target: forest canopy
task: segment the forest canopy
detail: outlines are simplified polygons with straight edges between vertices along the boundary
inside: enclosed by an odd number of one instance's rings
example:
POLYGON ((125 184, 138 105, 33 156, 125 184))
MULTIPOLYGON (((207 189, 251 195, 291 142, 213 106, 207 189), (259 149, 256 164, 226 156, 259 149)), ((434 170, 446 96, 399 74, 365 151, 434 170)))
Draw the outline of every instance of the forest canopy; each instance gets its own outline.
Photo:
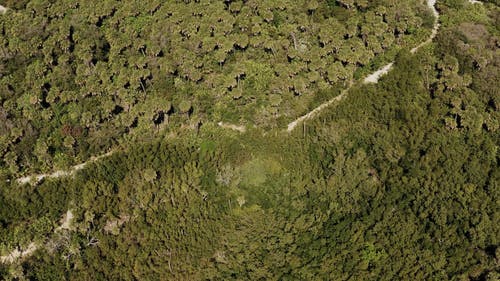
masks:
POLYGON ((497 0, 473 4, 464 0, 438 0, 439 30, 429 41, 435 18, 425 1, 354 0, 278 1, 24 1, 3 1, 8 10, 0 19, 0 279, 12 280, 500 280, 500 149, 500 8, 497 0), (342 93, 343 97, 287 133, 285 124, 342 93), (361 83, 363 76, 392 61, 392 69, 376 83, 361 83), (25 182, 18 179, 27 175, 36 175, 25 182), (416 52, 409 51, 427 40, 416 52))
POLYGON ((344 87, 360 72, 376 68, 400 49, 414 47, 429 33, 434 19, 422 1, 302 1, 108 1, 15 1, 8 12, 0 18, 1 33, 0 102, 0 154, 12 173, 42 170, 55 166, 65 168, 77 159, 83 161, 91 155, 105 151, 128 138, 149 133, 156 129, 209 120, 242 123, 268 128, 280 126, 328 98, 344 87), (193 106, 183 109, 187 102, 193 106))

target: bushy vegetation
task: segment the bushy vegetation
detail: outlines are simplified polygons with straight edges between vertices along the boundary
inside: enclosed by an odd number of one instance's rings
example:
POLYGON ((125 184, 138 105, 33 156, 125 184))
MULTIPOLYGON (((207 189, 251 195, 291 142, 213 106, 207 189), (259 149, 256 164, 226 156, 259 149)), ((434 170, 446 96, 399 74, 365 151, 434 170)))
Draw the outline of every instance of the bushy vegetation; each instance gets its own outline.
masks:
MULTIPOLYGON (((123 140, 117 153, 87 166, 73 177, 43 180, 39 185, 19 185, 13 181, 15 168, 4 164, 0 178, 0 256, 19 246, 24 249, 33 240, 43 245, 33 256, 12 264, 0 264, 0 278, 26 280, 446 280, 498 280, 500 276, 499 220, 500 178, 500 87, 499 24, 500 8, 492 3, 473 7, 465 2, 448 0, 438 3, 443 15, 442 27, 433 43, 414 54, 404 49, 397 52, 394 68, 376 84, 355 85, 343 100, 289 134, 282 130, 255 126, 242 133, 218 127, 211 120, 223 112, 219 108, 204 116, 200 111, 215 95, 210 88, 188 100, 185 95, 203 88, 178 72, 171 79, 192 85, 187 92, 170 85, 166 95, 148 91, 155 83, 145 82, 146 92, 141 93, 140 84, 132 96, 145 98, 129 108, 142 108, 144 116, 165 109, 164 118, 169 118, 167 129, 148 134, 148 126, 142 128, 142 136, 123 140), (54 231, 62 214, 72 209, 76 217, 70 230, 54 231), (186 121, 197 126, 181 126, 186 121)), ((354 11, 366 16, 373 6, 392 8, 384 1, 318 1, 317 5, 286 3, 287 10, 302 7, 308 23, 322 17, 317 14, 354 11)), ((266 74, 278 65, 257 55, 248 66, 255 67, 255 76, 247 75, 244 80, 265 93, 273 82, 266 74)), ((269 26, 277 17, 283 24, 295 22, 277 13, 259 13, 262 2, 235 2, 221 2, 221 9, 236 19, 245 7, 253 7, 259 17, 270 17, 269 26)), ((139 5, 142 10, 152 5, 144 17, 155 17, 161 9, 190 13, 204 2, 171 2, 175 9, 156 4, 139 5)), ((24 135, 4 148, 6 155, 30 155, 31 151, 23 151, 24 135)), ((94 19, 104 27, 124 8, 111 9, 113 16, 94 19)), ((222 74, 232 65, 237 66, 241 59, 231 58, 216 73, 222 74)), ((127 115, 122 113, 95 123, 101 127, 127 115)), ((128 19, 136 24, 143 20, 141 11, 128 19)), ((249 54, 266 54, 257 46, 245 50, 249 54)), ((6 124, 28 119, 6 115, 6 124)), ((96 108, 110 94, 103 92, 95 102, 96 108)), ((103 140, 119 139, 112 133, 101 136, 103 140)), ((333 96, 337 90, 331 85, 324 92, 333 96)), ((209 53, 200 56, 188 55, 191 59, 211 57, 209 53)), ((88 153, 88 148, 82 148, 72 156, 88 153)), ((281 103, 280 110, 294 110, 281 103)), ((323 92, 311 87, 311 95, 323 92)), ((89 95, 74 104, 86 103, 89 95)), ((154 24, 144 24, 142 28, 151 29, 154 24)), ((0 110, 10 103, 6 97, 0 110)), ((74 102, 58 106, 62 110, 74 102)), ((83 138, 91 137, 86 128, 83 138)), ((352 17, 336 19, 342 23, 352 17)), ((6 126, 7 133, 16 130, 6 126)), ((76 62, 69 65, 85 67, 76 62)), ((238 47, 233 52, 245 52, 238 47)), ((119 58, 109 58, 108 64, 119 58)))
POLYGON ((13 8, 0 19, 0 45, 2 52, 0 71, 0 154, 12 173, 43 171, 55 166, 63 168, 109 149, 118 143, 161 129, 173 130, 181 124, 196 124, 202 120, 242 122, 272 128, 305 112, 311 107, 329 97, 327 89, 341 88, 352 79, 357 70, 374 68, 401 48, 414 46, 428 35, 430 14, 423 3, 405 0, 395 4, 389 1, 175 1, 107 1, 15 1, 6 3, 13 8))

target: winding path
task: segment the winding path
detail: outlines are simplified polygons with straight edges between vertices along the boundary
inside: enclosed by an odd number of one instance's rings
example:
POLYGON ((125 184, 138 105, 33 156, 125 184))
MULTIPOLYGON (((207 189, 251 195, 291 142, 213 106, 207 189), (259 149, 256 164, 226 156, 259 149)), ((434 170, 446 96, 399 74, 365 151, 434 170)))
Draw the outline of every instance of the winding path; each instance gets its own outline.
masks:
MULTIPOLYGON (((117 150, 113 150, 97 157, 92 157, 86 162, 76 165, 65 171, 61 170, 48 174, 33 175, 20 178, 16 180, 19 184, 25 184, 34 181, 37 183, 45 178, 57 178, 71 176, 89 164, 97 161, 112 154, 117 150)), ((36 242, 32 242, 24 249, 15 249, 5 256, 0 256, 0 263, 9 264, 13 263, 20 259, 31 256, 35 251, 39 249, 42 245, 36 242)), ((290 132, 300 123, 308 119, 312 118, 321 111, 335 102, 342 100, 347 94, 353 83, 351 83, 340 95, 322 104, 307 114, 288 124, 287 132, 290 132)), ((440 26, 439 21, 439 12, 435 9, 436 0, 427 0, 427 4, 435 16, 435 21, 431 35, 428 39, 411 50, 411 53, 414 53, 424 46, 430 43, 436 36, 440 26)), ((394 62, 391 62, 368 76, 363 81, 363 83, 378 83, 379 78, 387 73, 392 69, 394 62)), ((59 226, 53 231, 55 233, 64 229, 70 230, 74 215, 70 209, 63 217, 59 226)), ((221 127, 238 131, 242 133, 246 131, 246 127, 220 122, 217 124, 221 127)), ((5 14, 8 9, 0 4, 0 15, 5 14)), ((482 2, 475 0, 468 0, 472 4, 483 4, 482 2)))
MULTIPOLYGON (((88 161, 74 166, 67 170, 60 170, 50 173, 26 176, 17 179, 16 182, 22 184, 32 183, 36 184, 46 178, 58 178, 71 176, 89 164, 109 156, 115 152, 111 151, 107 153, 96 157, 91 157, 88 161)), ((300 123, 308 119, 312 118, 321 111, 335 102, 342 100, 347 94, 353 83, 350 83, 349 85, 341 94, 317 107, 305 115, 298 118, 294 121, 288 124, 287 131, 290 132, 300 123)), ((438 17, 439 19, 439 14, 435 7, 436 0, 427 0, 427 3, 436 18, 434 26, 430 38, 411 50, 413 54, 419 49, 432 41, 435 37, 439 28, 438 17)), ((368 76, 364 79, 363 83, 377 83, 380 77, 389 72, 393 66, 393 61, 368 76)), ((224 128, 234 130, 243 133, 247 130, 245 126, 241 126, 219 122, 218 125, 224 128)), ((4 13, 7 9, 0 5, 0 14, 4 13)))
MULTIPOLYGON (((7 264, 11 264, 23 258, 31 256, 35 251, 41 248, 41 244, 33 241, 24 249, 17 248, 12 251, 7 255, 3 256, 0 256, 0 263, 7 264)), ((64 229, 70 230, 71 226, 74 216, 71 210, 68 210, 61 220, 61 225, 54 229, 54 233, 55 233, 64 229)))
POLYGON ((14 250, 9 254, 5 256, 0 256, 0 263, 9 264, 14 262, 20 259, 25 257, 30 256, 39 248, 39 244, 35 243, 36 242, 31 242, 26 249, 22 250, 23 249, 16 249, 14 250))
POLYGON ((92 157, 87 161, 83 163, 76 165, 72 167, 68 170, 59 170, 52 173, 46 174, 33 175, 22 177, 17 179, 16 182, 20 184, 26 184, 34 181, 35 184, 38 183, 45 178, 57 178, 71 176, 75 174, 78 171, 82 169, 89 164, 97 161, 101 159, 110 156, 117 150, 113 150, 107 153, 96 157, 92 157))
MULTIPOLYGON (((298 124, 308 119, 312 118, 321 111, 335 102, 342 100, 347 94, 349 89, 353 86, 352 82, 341 94, 334 98, 320 105, 305 115, 298 118, 292 122, 288 124, 287 133, 293 131, 298 124)), ((428 39, 417 46, 411 50, 411 53, 414 53, 424 46, 430 43, 436 36, 440 26, 439 21, 439 12, 435 9, 436 0, 427 0, 427 5, 434 15, 435 16, 435 20, 431 35, 428 39)), ((382 76, 386 74, 393 68, 394 62, 391 62, 378 70, 367 76, 363 81, 364 84, 371 83, 378 83, 378 81, 382 76)))
MULTIPOLYGON (((109 156, 115 152, 113 151, 108 152, 108 153, 92 158, 85 162, 74 166, 67 170, 61 170, 51 173, 27 176, 19 178, 16 181, 20 184, 26 184, 34 181, 35 184, 46 178, 57 178, 71 176, 76 172, 82 169, 87 165, 100 159, 109 156)), ((308 119, 312 118, 317 114, 335 102, 342 100, 347 95, 349 90, 354 83, 350 83, 348 87, 340 93, 341 94, 330 100, 320 105, 305 115, 300 117, 288 124, 287 128, 287 132, 293 131, 297 125, 308 119)), ((435 17, 435 20, 431 35, 428 39, 412 49, 410 53, 414 53, 424 46, 430 43, 436 36, 440 27, 439 20, 439 12, 435 9, 436 0, 427 0, 427 5, 435 17)), ((390 71, 393 67, 394 62, 391 62, 366 77, 363 81, 363 83, 378 83, 379 79, 390 71)), ((217 125, 223 128, 234 130, 243 133, 246 131, 246 127, 220 122, 217 125)), ((4 13, 9 9, 0 5, 0 14, 4 13)), ((482 2, 475 0, 468 0, 472 4, 482 4, 482 2)))
POLYGON ((350 84, 346 89, 341 92, 341 94, 326 102, 317 107, 311 111, 307 114, 298 118, 294 121, 288 124, 287 131, 290 132, 300 123, 304 121, 313 117, 321 111, 332 104, 332 103, 337 102, 343 99, 347 94, 349 90, 352 86, 352 84, 350 84))

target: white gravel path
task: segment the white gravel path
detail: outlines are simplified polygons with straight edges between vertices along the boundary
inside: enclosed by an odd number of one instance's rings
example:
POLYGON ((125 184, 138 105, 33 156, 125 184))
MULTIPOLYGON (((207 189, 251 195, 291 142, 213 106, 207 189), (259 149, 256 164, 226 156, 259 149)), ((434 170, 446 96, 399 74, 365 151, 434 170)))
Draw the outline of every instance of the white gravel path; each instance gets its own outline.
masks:
MULTIPOLYGON (((435 9, 436 0, 427 0, 427 4, 429 8, 432 12, 435 17, 435 21, 430 37, 425 41, 421 43, 417 46, 413 48, 410 52, 413 53, 417 52, 419 49, 428 44, 435 38, 438 32, 440 25, 438 21, 439 16, 439 12, 435 9)), ((382 76, 386 74, 392 69, 394 62, 391 62, 380 69, 371 74, 364 79, 363 83, 377 83, 382 76)))
POLYGON ((366 83, 378 83, 378 81, 380 78, 382 76, 386 74, 392 69, 394 62, 392 62, 384 66, 378 70, 366 77, 363 82, 366 83))
MULTIPOLYGON (((292 122, 288 124, 287 128, 287 132, 290 132, 294 130, 298 124, 306 120, 314 117, 318 113, 324 109, 332 104, 333 102, 338 101, 344 98, 350 88, 349 87, 345 90, 338 96, 333 99, 326 102, 317 107, 305 115, 298 118, 292 122)), ((429 38, 411 50, 411 53, 414 53, 421 48, 426 45, 430 43, 436 36, 440 26, 439 21, 439 13, 435 7, 436 0, 427 0, 427 4, 429 8, 432 12, 435 17, 435 22, 433 27, 432 32, 429 38)), ((386 74, 393 68, 394 62, 391 62, 378 70, 370 74, 364 79, 363 78, 363 83, 377 83, 382 76, 386 74)), ((472 4, 472 1, 476 2, 478 1, 470 0, 472 4)))
POLYGON ((19 178, 16 181, 20 184, 26 184, 32 182, 33 180, 35 184, 39 182, 45 178, 57 178, 71 176, 75 174, 78 171, 82 169, 87 165, 108 156, 112 155, 115 151, 111 151, 107 153, 96 157, 92 157, 87 161, 83 163, 76 165, 65 171, 61 170, 46 174, 32 175, 19 178))
POLYGON ((229 129, 241 132, 242 133, 246 132, 246 127, 241 125, 240 126, 238 125, 230 124, 222 122, 219 122, 218 125, 219 126, 223 128, 229 129))
MULTIPOLYGON (((31 256, 34 252, 41 247, 40 243, 32 242, 24 249, 15 249, 8 254, 4 256, 0 256, 0 263, 11 264, 15 262, 20 259, 31 256)), ((71 210, 68 210, 64 216, 61 220, 61 225, 56 228, 54 232, 57 232, 63 229, 71 230, 71 226, 74 216, 71 210)))
POLYGON ((0 256, 0 262, 5 264, 9 264, 14 262, 19 259, 24 257, 29 256, 39 248, 39 245, 33 242, 29 244, 27 248, 23 250, 17 249, 14 250, 9 254, 5 256, 0 256))
POLYGON ((348 88, 344 90, 341 94, 317 107, 316 108, 305 115, 300 117, 294 121, 288 124, 287 131, 290 132, 300 123, 301 123, 306 120, 311 118, 318 113, 333 103, 341 100, 347 95, 349 88, 350 90, 350 85, 348 88))
POLYGON ((55 229, 55 231, 59 231, 64 229, 69 230, 71 229, 71 224, 74 218, 74 214, 73 214, 72 210, 68 210, 62 219, 61 222, 60 226, 55 229))

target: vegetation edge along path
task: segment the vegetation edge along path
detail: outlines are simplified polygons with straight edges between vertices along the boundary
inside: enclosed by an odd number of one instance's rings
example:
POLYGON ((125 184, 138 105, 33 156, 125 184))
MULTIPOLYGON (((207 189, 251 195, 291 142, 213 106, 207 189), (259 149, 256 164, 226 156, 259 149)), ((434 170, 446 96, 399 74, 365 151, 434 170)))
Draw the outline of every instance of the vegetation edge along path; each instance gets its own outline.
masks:
MULTIPOLYGON (((59 170, 49 174, 32 175, 19 178, 16 181, 20 184, 25 184, 33 181, 34 179, 36 184, 45 178, 58 178, 72 175, 79 170, 83 169, 88 164, 96 161, 102 158, 109 156, 115 152, 113 151, 108 152, 108 153, 92 158, 85 162, 72 167, 68 170, 59 170)), ((354 83, 350 83, 346 89, 342 91, 342 93, 334 98, 320 105, 305 115, 302 116, 289 123, 287 127, 287 132, 293 131, 297 125, 308 119, 312 118, 317 114, 332 104, 341 100, 345 97, 354 83)), ((428 39, 412 49, 410 53, 414 53, 424 46, 430 43, 436 36, 440 27, 439 20, 440 15, 435 6, 437 0, 427 0, 427 4, 435 17, 435 20, 431 35, 428 39)), ((387 73, 392 69, 394 62, 391 62, 368 76, 363 81, 363 83, 378 83, 379 78, 387 73)), ((223 123, 219 121, 218 125, 223 128, 234 130, 242 133, 246 131, 246 127, 223 123)), ((474 0, 468 0, 472 4, 482 4, 482 2, 474 0)), ((9 9, 0 5, 0 14, 2 8, 5 10, 9 9)))
MULTIPOLYGON (((318 113, 324 109, 328 107, 333 103, 342 100, 347 94, 350 89, 354 83, 351 83, 341 94, 334 98, 320 105, 308 113, 300 117, 288 124, 287 128, 287 132, 292 132, 296 126, 306 120, 314 117, 318 113)), ((440 26, 439 21, 439 17, 440 15, 436 8, 435 9, 436 0, 427 0, 427 5, 431 10, 435 18, 434 24, 431 35, 428 39, 417 46, 411 50, 411 53, 415 53, 419 49, 428 44, 436 37, 438 30, 440 26)), ((378 83, 379 78, 384 75, 388 73, 393 67, 394 61, 382 67, 378 70, 367 76, 363 81, 363 83, 378 83)))
POLYGON ((34 181, 35 184, 38 183, 45 178, 58 178, 62 177, 71 176, 76 172, 82 169, 89 164, 97 161, 101 159, 112 155, 117 150, 113 150, 101 155, 92 157, 87 161, 77 165, 71 167, 67 170, 59 170, 52 173, 25 176, 17 179, 16 182, 20 184, 25 184, 34 181))
MULTIPOLYGON (((17 248, 13 250, 8 254, 4 256, 0 256, 0 263, 8 264, 12 264, 20 259, 31 256, 35 251, 41 248, 42 244, 33 241, 24 249, 17 248)), ((67 230, 71 230, 73 220, 74 216, 72 210, 68 210, 61 220, 60 225, 54 229, 54 234, 64 229, 67 230)))
MULTIPOLYGON (((57 178, 69 176, 82 169, 88 164, 96 161, 100 159, 111 155, 115 151, 111 151, 107 153, 96 157, 94 157, 83 163, 73 166, 67 170, 59 170, 52 173, 25 176, 17 179, 17 183, 22 184, 26 184, 34 181, 35 185, 45 178, 57 178)), ((287 132, 291 132, 300 123, 315 116, 318 113, 335 102, 342 100, 347 94, 353 83, 350 83, 347 88, 343 90, 341 94, 317 107, 305 115, 288 124, 287 132)), ((416 52, 418 49, 432 41, 432 39, 436 36, 439 25, 438 21, 439 13, 434 7, 436 0, 427 0, 427 4, 432 10, 436 18, 432 33, 430 38, 413 49, 412 48, 412 53, 416 52)), ((392 68, 393 62, 392 62, 366 77, 365 81, 370 80, 369 82, 378 82, 378 78, 388 72, 392 68), (375 79, 371 76, 377 77, 375 79)), ((246 130, 246 126, 241 126, 220 122, 216 124, 223 128, 237 131, 243 134, 246 130)))

